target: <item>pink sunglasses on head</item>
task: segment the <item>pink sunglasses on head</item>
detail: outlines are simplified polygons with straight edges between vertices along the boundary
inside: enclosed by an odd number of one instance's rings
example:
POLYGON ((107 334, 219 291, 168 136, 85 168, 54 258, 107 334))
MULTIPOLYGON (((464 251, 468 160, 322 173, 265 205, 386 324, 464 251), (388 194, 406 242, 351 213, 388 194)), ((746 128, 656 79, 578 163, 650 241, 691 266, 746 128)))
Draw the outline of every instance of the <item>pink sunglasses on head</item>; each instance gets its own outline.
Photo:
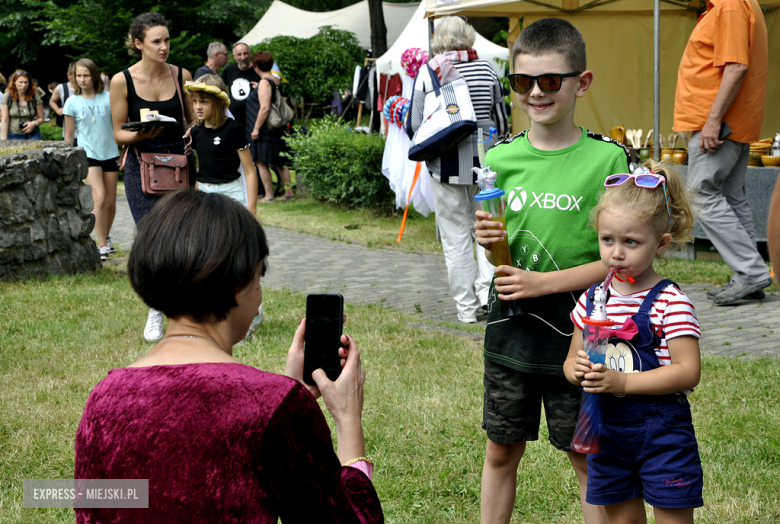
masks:
POLYGON ((604 183, 604 187, 614 187, 622 184, 631 179, 633 179, 636 186, 642 188, 653 189, 664 183, 665 186, 665 178, 654 173, 642 173, 638 174, 618 174, 607 177, 604 183))
POLYGON ((664 177, 651 172, 648 170, 642 173, 630 174, 617 174, 607 177, 604 183, 604 187, 615 187, 621 185, 627 181, 633 179, 635 185, 640 188, 650 189, 654 189, 661 185, 663 187, 670 227, 672 226, 672 222, 669 196, 666 185, 666 181, 664 177))

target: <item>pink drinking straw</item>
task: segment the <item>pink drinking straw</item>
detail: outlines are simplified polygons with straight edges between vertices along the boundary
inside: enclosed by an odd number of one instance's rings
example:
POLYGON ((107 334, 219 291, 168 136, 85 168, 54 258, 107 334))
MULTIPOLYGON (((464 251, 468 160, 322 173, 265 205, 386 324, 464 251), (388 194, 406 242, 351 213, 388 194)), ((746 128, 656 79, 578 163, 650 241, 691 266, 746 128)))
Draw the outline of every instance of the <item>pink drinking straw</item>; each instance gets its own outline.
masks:
POLYGON ((611 283, 617 272, 617 266, 613 266, 608 273, 603 283, 603 288, 608 289, 611 284, 611 283))

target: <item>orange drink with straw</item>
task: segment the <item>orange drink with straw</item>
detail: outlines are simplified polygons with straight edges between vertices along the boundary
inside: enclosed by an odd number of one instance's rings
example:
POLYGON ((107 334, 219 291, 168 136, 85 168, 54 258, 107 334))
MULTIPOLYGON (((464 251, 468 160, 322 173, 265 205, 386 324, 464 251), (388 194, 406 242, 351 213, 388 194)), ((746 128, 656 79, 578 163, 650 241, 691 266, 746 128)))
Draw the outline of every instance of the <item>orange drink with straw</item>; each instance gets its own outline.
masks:
MULTIPOLYGON (((490 245, 496 266, 504 265, 513 266, 513 263, 507 238, 505 237, 502 241, 493 243, 490 245)), ((499 217, 493 217, 492 221, 499 222, 503 225, 502 229, 506 230, 506 219, 503 215, 499 217)))

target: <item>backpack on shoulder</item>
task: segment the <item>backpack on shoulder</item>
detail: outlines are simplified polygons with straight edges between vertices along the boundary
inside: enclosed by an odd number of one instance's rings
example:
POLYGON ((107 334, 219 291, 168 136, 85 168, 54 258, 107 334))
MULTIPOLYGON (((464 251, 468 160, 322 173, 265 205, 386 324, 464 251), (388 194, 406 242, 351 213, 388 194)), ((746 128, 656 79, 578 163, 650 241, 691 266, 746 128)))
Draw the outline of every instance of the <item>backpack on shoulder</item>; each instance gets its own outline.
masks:
MULTIPOLYGON (((64 108, 64 106, 71 93, 67 82, 63 84, 59 84, 63 87, 63 95, 58 102, 58 106, 61 108, 64 108)), ((55 112, 56 120, 56 125, 60 127, 64 128, 64 115, 58 115, 57 116, 55 112)))
MULTIPOLYGON (((36 96, 33 96, 33 97, 30 102, 29 102, 34 113, 36 112, 37 108, 37 100, 36 96)), ((16 103, 18 107, 19 106, 18 102, 14 101, 9 94, 6 105, 9 107, 9 111, 12 106, 12 104, 16 103)), ((0 95, 0 99, 1 98, 5 95, 0 95)))
MULTIPOLYGON (((34 95, 31 100, 28 104, 32 112, 26 118, 26 120, 20 121, 22 125, 27 122, 37 118, 37 99, 35 95, 34 95)), ((7 105, 10 111, 12 104, 16 103, 18 108, 22 107, 17 102, 13 100, 9 94, 7 101, 7 105)))

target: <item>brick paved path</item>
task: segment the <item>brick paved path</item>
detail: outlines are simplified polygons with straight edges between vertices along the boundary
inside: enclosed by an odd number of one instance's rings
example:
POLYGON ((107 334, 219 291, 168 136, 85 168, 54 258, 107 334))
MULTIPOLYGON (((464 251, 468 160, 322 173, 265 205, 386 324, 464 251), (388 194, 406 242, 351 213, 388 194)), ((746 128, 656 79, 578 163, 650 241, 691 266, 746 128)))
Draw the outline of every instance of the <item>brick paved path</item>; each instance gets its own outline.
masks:
MULTIPOLYGON (((263 286, 273 289, 288 288, 304 293, 339 292, 351 303, 380 303, 419 315, 422 319, 458 323, 454 301, 449 297, 446 266, 442 255, 407 253, 396 250, 367 248, 363 246, 329 240, 313 235, 265 226, 271 250, 269 271, 263 280, 263 286)), ((775 291, 760 302, 748 302, 737 307, 716 307, 704 295, 710 285, 691 284, 682 286, 695 305, 703 335, 701 345, 709 354, 733 356, 752 355, 780 355, 780 297, 775 291)), ((129 250, 134 236, 134 225, 124 195, 119 195, 117 201, 117 216, 111 234, 113 242, 129 250)))

